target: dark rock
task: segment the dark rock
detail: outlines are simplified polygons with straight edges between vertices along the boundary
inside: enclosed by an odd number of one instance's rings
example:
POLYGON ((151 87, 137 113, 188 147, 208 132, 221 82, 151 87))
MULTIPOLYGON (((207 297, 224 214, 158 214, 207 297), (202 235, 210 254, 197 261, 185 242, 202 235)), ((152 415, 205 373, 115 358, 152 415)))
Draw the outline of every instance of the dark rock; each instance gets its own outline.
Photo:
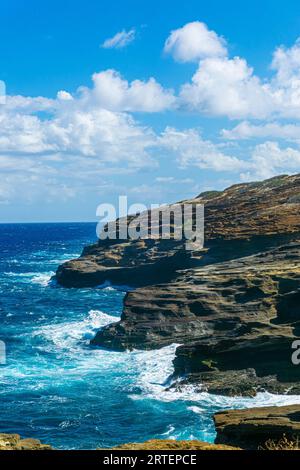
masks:
MULTIPOLYGON (((210 194, 204 193, 197 198, 184 202, 189 203, 202 203, 205 207, 205 233, 206 245, 209 251, 194 252, 185 250, 185 240, 163 240, 159 238, 142 240, 104 240, 85 248, 80 258, 66 262, 58 268, 56 275, 58 282, 67 287, 79 287, 94 286, 109 280, 115 284, 128 284, 133 286, 150 285, 156 282, 166 282, 175 277, 177 270, 197 265, 243 256, 257 252, 279 241, 282 234, 286 238, 300 233, 299 203, 289 202, 300 193, 300 175, 273 178, 263 182, 235 185, 219 193, 212 198, 210 194), (236 243, 224 245, 224 240, 236 240, 236 243), (221 257, 223 251, 225 258, 221 257)), ((121 219, 117 224, 123 224, 121 219)))
POLYGON ((103 281, 140 287, 126 295, 121 321, 101 329, 92 341, 94 345, 118 350, 159 348, 173 343, 181 344, 176 351, 174 378, 179 379, 174 387, 182 387, 185 383, 201 384, 202 388, 214 393, 253 395, 259 390, 293 393, 300 393, 300 368, 291 363, 292 342, 300 336, 299 300, 300 296, 300 230, 299 203, 291 202, 300 191, 300 175, 278 177, 264 182, 236 185, 219 193, 201 195, 194 201, 205 202, 205 221, 206 241, 204 249, 197 251, 185 251, 184 241, 167 240, 107 241, 86 248, 80 258, 64 264, 57 270, 57 281, 66 286, 100 285, 103 281))
POLYGON ((214 418, 217 434, 215 444, 228 444, 246 449, 253 449, 264 448, 267 441, 272 440, 276 447, 276 442, 281 440, 284 436, 289 441, 297 442, 300 437, 300 405, 289 405, 289 406, 253 408, 238 410, 229 410, 220 412, 215 414, 214 418))

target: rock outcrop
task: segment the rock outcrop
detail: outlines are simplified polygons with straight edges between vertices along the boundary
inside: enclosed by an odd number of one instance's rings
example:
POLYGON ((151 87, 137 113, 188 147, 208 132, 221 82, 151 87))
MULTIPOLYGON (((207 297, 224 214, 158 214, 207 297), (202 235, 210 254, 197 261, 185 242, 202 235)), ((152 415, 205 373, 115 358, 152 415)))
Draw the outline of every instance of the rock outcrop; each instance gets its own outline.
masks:
POLYGON ((210 392, 231 395, 254 395, 259 390, 293 393, 300 393, 300 367, 293 364, 291 360, 293 341, 300 337, 300 175, 277 177, 263 182, 235 185, 221 192, 203 193, 191 202, 202 202, 205 206, 205 248, 198 251, 185 251, 184 241, 154 239, 130 241, 126 240, 104 241, 86 248, 80 258, 61 265, 57 272, 57 280, 64 286, 93 286, 106 281, 140 287, 126 295, 121 321, 101 329, 91 343, 116 350, 158 348, 175 342, 179 344, 174 362, 176 383, 174 387, 181 387, 190 382, 210 392))
POLYGON ((52 450, 51 446, 44 444, 42 444, 39 440, 30 438, 23 439, 17 434, 8 434, 0 433, 0 451, 5 450, 52 450))
POLYGON ((217 444, 212 444, 196 440, 183 441, 171 440, 164 440, 154 439, 145 442, 139 443, 130 443, 121 445, 113 448, 113 450, 172 450, 176 451, 187 450, 195 450, 199 451, 212 450, 242 450, 237 447, 233 447, 229 445, 217 444))
POLYGON ((275 449, 277 444, 284 436, 287 442, 291 442, 298 443, 299 450, 300 428, 300 405, 289 405, 291 406, 254 408, 239 410, 231 410, 219 412, 214 415, 214 419, 217 433, 216 444, 228 444, 246 449, 268 448, 265 443, 272 441, 275 449))

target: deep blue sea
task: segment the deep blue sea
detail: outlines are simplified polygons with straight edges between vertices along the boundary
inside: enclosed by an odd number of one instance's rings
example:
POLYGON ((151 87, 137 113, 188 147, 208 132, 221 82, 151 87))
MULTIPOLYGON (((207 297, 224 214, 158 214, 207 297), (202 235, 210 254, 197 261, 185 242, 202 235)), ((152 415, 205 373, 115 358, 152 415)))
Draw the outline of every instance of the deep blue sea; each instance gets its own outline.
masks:
POLYGON ((164 391, 172 370, 172 362, 176 345, 149 352, 138 351, 118 353, 90 347, 89 342, 99 328, 118 319, 121 313, 124 293, 111 287, 101 288, 66 289, 57 285, 51 278, 59 264, 80 254, 84 245, 96 240, 95 224, 66 223, 62 224, 0 224, 0 308, 1 322, 0 339, 6 343, 7 353, 7 364, 0 366, 0 432, 18 433, 23 437, 35 437, 57 448, 66 449, 88 449, 111 446, 126 442, 143 441, 152 438, 200 439, 213 441, 215 435, 211 415, 217 410, 227 408, 271 404, 300 403, 300 397, 279 397, 264 393, 254 399, 226 398, 196 392, 190 387, 180 393, 164 391))

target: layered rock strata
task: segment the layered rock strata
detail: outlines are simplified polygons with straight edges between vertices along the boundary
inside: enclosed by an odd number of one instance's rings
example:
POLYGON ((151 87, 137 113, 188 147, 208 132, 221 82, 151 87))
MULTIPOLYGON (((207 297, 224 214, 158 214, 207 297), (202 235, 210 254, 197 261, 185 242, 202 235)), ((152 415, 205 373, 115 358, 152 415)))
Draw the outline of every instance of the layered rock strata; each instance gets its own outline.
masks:
POLYGON ((216 444, 228 444, 241 447, 247 449, 277 449, 284 448, 284 443, 286 449, 300 449, 299 443, 300 435, 300 405, 288 405, 290 406, 253 408, 242 410, 230 410, 220 412, 214 415, 214 419, 217 433, 216 444))
POLYGON ((117 350, 158 348, 174 343, 180 344, 176 352, 174 378, 178 379, 173 387, 181 387, 191 382, 202 390, 229 395, 255 395, 260 389, 275 392, 300 393, 300 366, 294 365, 291 359, 293 342, 300 337, 300 210, 300 175, 277 177, 263 182, 235 185, 221 192, 204 193, 188 203, 199 202, 205 204, 205 248, 197 251, 186 251, 184 241, 153 239, 132 241, 128 240, 102 241, 85 249, 81 257, 61 265, 57 272, 57 281, 67 287, 93 286, 107 281, 139 287, 126 295, 121 321, 101 329, 92 341, 94 345, 117 350))

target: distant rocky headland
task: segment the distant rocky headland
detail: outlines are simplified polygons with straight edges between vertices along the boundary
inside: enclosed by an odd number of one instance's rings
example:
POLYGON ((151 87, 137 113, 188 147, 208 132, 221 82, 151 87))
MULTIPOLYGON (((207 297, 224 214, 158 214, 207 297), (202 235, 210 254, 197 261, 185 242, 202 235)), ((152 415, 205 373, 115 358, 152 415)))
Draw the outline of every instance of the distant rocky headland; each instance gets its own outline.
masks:
POLYGON ((126 294, 121 320, 100 330, 91 344, 115 350, 159 348, 174 343, 178 343, 174 365, 173 387, 179 388, 192 383, 197 388, 218 394, 254 396, 258 391, 269 391, 275 393, 300 394, 300 366, 294 365, 291 359, 293 341, 300 337, 300 174, 292 176, 280 176, 261 182, 238 184, 221 191, 206 192, 187 202, 205 204, 205 244, 203 249, 194 251, 185 250, 184 241, 155 239, 125 240, 105 240, 84 248, 82 255, 77 259, 66 262, 57 269, 56 278, 61 285, 68 287, 96 286, 108 281, 115 285, 128 285, 136 288, 126 294))

